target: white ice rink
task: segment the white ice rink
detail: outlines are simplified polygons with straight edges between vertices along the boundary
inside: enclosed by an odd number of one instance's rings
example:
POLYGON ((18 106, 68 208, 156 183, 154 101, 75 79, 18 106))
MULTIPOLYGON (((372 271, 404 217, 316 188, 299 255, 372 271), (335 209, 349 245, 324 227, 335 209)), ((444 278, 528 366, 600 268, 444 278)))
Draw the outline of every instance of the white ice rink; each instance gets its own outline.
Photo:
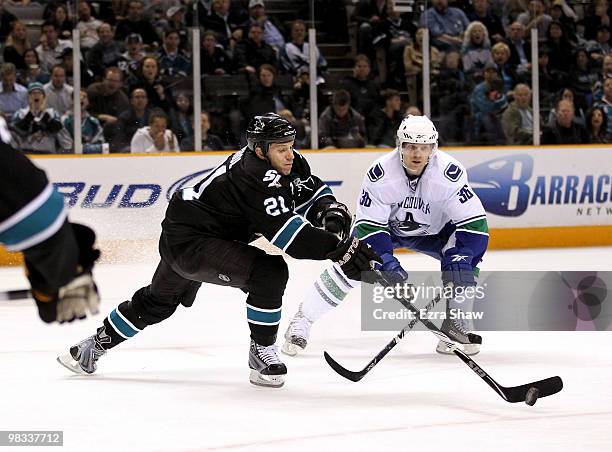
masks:
MULTIPOLYGON (((98 374, 89 378, 73 375, 54 361, 57 354, 92 333, 111 309, 149 281, 156 265, 98 265, 96 275, 103 298, 101 315, 70 326, 46 326, 39 321, 32 301, 5 302, 0 305, 0 430, 64 430, 64 446, 53 450, 121 452, 142 451, 199 451, 203 450, 312 451, 612 451, 612 332, 517 333, 484 333, 484 350, 475 359, 503 385, 515 385, 560 374, 566 385, 561 393, 538 401, 533 407, 505 402, 455 357, 435 354, 435 338, 426 332, 412 332, 360 383, 349 382, 333 372, 321 357, 324 349, 350 369, 362 368, 394 334, 360 332, 358 292, 350 295, 342 306, 316 324, 307 353, 297 358, 284 357, 290 373, 282 389, 257 388, 248 382, 248 330, 241 291, 204 285, 192 309, 179 308, 173 317, 114 349, 101 359, 98 374)), ((483 270, 612 270, 612 247, 487 253, 483 270)), ((325 264, 292 261, 290 282, 285 295, 281 335, 304 292, 325 264)), ((21 269, 0 269, 0 290, 25 287, 21 269)), ((403 255, 406 269, 435 270, 439 264, 425 256, 403 255)))

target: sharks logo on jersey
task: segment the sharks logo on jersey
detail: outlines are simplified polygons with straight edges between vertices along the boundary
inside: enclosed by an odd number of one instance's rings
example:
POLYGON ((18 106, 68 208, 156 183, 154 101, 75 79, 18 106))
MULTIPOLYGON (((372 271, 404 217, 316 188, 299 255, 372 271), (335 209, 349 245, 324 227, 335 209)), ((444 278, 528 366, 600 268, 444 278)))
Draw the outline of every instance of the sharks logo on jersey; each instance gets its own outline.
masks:
POLYGON ((451 181, 452 182, 457 182, 461 176, 462 175, 462 171, 460 167, 455 164, 451 162, 452 163, 449 163, 444 172, 445 177, 451 181))
POLYGON ((375 182, 381 179, 384 175, 385 174, 383 169, 381 165, 377 163, 374 167, 370 168, 370 169, 367 174, 370 181, 375 182))

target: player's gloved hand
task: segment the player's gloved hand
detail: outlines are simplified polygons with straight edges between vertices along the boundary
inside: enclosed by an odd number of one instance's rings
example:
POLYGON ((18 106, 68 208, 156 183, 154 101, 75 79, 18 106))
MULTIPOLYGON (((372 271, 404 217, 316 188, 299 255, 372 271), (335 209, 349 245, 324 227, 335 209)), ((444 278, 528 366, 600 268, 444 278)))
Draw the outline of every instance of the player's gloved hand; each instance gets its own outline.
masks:
POLYGON ((373 282, 375 278, 373 274, 368 275, 374 269, 373 266, 377 261, 380 265, 382 262, 380 258, 371 248, 368 244, 354 237, 347 237, 339 243, 337 249, 329 253, 326 257, 331 260, 339 264, 342 270, 348 278, 361 282, 363 276, 366 282, 373 282))
POLYGON ((337 235, 341 240, 349 236, 352 221, 352 217, 346 205, 336 202, 327 205, 322 211, 317 214, 317 218, 320 222, 326 231, 337 235))
POLYGON ((476 284, 473 266, 472 265, 473 256, 471 251, 464 248, 460 249, 456 248, 450 248, 445 254, 442 259, 441 267, 442 269, 442 280, 445 286, 451 284, 455 287, 460 287, 473 286, 476 284))
POLYGON ((388 282, 392 284, 396 284, 405 282, 408 278, 408 274, 402 267, 400 263, 397 258, 390 253, 385 253, 380 256, 382 260, 382 264, 376 266, 378 271, 379 270, 384 273, 385 278, 388 282))

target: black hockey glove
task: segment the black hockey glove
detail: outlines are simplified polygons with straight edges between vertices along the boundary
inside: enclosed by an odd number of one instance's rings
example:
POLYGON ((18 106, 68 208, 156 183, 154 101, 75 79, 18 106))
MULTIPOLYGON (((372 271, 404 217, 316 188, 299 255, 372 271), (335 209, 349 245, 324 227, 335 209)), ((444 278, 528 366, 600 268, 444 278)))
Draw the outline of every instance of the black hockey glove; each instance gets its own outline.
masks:
POLYGON ((358 281, 362 281, 362 276, 366 282, 373 282, 376 278, 372 272, 374 262, 382 263, 381 259, 371 248, 367 243, 361 241, 355 237, 347 237, 339 243, 337 249, 327 254, 327 258, 339 264, 340 267, 348 278, 358 281))
POLYGON ((317 214, 317 219, 326 231, 337 235, 341 240, 349 236, 352 221, 352 217, 346 205, 336 202, 332 202, 317 214))

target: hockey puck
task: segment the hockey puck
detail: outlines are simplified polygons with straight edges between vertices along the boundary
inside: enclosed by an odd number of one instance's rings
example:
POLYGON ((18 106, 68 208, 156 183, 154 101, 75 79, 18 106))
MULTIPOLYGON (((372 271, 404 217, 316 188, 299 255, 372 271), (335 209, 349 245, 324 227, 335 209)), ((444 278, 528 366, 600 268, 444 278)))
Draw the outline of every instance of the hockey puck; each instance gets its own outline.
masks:
POLYGON ((532 406, 535 404, 538 398, 539 394, 539 390, 535 387, 531 387, 526 393, 525 402, 527 405, 532 406))

